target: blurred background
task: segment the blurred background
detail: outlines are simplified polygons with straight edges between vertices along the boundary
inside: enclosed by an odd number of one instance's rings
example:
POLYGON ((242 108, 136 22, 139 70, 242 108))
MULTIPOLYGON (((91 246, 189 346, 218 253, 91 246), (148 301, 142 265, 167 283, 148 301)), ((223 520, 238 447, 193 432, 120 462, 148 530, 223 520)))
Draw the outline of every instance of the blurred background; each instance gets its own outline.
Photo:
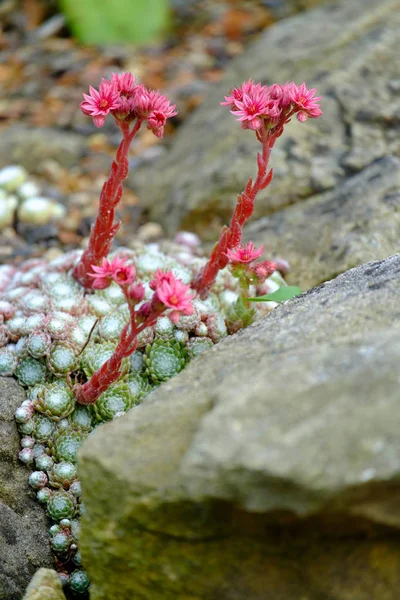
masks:
MULTIPOLYGON (((89 85, 97 85, 102 77, 109 77, 113 71, 132 71, 138 79, 150 87, 163 90, 178 107, 179 112, 169 125, 164 140, 159 140, 148 131, 140 132, 132 150, 131 167, 135 168, 162 155, 185 120, 205 99, 211 84, 220 80, 229 62, 244 51, 248 44, 279 19, 317 4, 324 0, 101 0, 0 0, 0 170, 11 164, 24 167, 32 185, 24 188, 42 200, 35 204, 27 200, 16 185, 7 183, 13 172, 0 172, 0 187, 7 188, 7 198, 0 189, 0 262, 18 261, 48 252, 53 253, 81 244, 87 235, 96 210, 99 191, 110 166, 111 158, 119 141, 119 135, 111 119, 102 130, 97 130, 90 119, 82 115, 79 104, 89 85)), ((124 226, 120 235, 130 235, 147 220, 141 213, 138 199, 133 190, 127 189, 121 213, 124 226)), ((159 226, 148 226, 139 234, 152 237, 160 233, 159 226)))

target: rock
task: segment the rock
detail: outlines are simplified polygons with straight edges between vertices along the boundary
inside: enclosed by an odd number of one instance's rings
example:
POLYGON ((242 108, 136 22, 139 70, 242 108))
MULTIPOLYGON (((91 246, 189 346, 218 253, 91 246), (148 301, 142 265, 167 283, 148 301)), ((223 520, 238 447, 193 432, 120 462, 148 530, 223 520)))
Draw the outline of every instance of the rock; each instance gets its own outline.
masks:
POLYGON ((292 267, 287 278, 288 282, 298 285, 303 289, 308 289, 368 260, 384 258, 399 248, 400 230, 400 160, 395 157, 384 157, 364 169, 360 173, 348 178, 335 189, 315 196, 250 224, 246 231, 246 236, 258 245, 264 242, 269 256, 273 252, 286 258, 292 267))
MULTIPOLYGON (((356 172, 368 167, 374 160, 391 155, 400 156, 398 129, 400 65, 397 56, 400 39, 400 0, 382 0, 378 6, 374 0, 354 0, 339 2, 291 17, 271 27, 229 66, 222 81, 210 89, 207 100, 180 129, 169 152, 159 160, 132 173, 130 179, 151 219, 160 221, 170 235, 179 229, 194 230, 205 239, 214 241, 222 224, 228 222, 236 196, 243 188, 249 176, 255 173, 257 144, 254 133, 242 130, 227 109, 219 104, 229 88, 251 77, 267 84, 292 80, 317 88, 324 114, 321 118, 303 123, 295 121, 289 124, 273 151, 271 161, 275 174, 272 184, 257 200, 255 217, 284 213, 288 206, 297 203, 299 207, 319 193, 329 190, 346 181, 356 172)), ((369 254, 362 259, 364 263, 372 258, 369 254)))
POLYGON ((398 540, 400 525, 400 443, 398 433, 398 366, 400 358, 400 326, 398 321, 400 294, 400 254, 353 269, 275 309, 268 317, 224 341, 191 363, 182 373, 153 392, 147 400, 124 417, 105 425, 87 439, 80 454, 80 471, 86 508, 80 540, 83 558, 92 581, 91 599, 190 600, 220 599, 328 600, 397 600, 399 593, 400 546, 398 540))
POLYGON ((9 192, 14 192, 27 180, 28 174, 24 168, 18 165, 10 165, 0 170, 0 188, 1 188, 9 192))
POLYGON ((55 202, 45 197, 39 196, 33 196, 22 201, 20 208, 19 206, 18 215, 19 221, 24 224, 35 225, 43 225, 53 221, 59 221, 66 216, 66 208, 61 203, 55 202))
POLYGON ((269 9, 275 18, 283 18, 288 16, 294 13, 310 9, 316 6, 325 2, 325 0, 265 0, 264 3, 269 9))
POLYGON ((0 229, 11 226, 14 222, 16 209, 18 204, 18 199, 15 195, 8 196, 0 189, 0 229))
POLYGON ((49 128, 29 129, 17 125, 13 125, 2 131, 0 142, 0 168, 9 165, 11 161, 23 166, 31 173, 38 172, 42 163, 49 159, 54 160, 62 166, 67 168, 77 164, 85 148, 85 139, 78 134, 49 128))
POLYGON ((23 600, 66 600, 62 590, 62 586, 59 578, 55 570, 42 568, 36 572, 25 593, 23 600))
POLYGON ((40 196, 41 191, 39 186, 34 182, 32 181, 26 181, 25 183, 20 186, 18 190, 18 194, 22 199, 26 199, 34 197, 40 196))
POLYGON ((0 376, 0 565, 0 599, 9 600, 20 600, 34 572, 40 567, 52 566, 52 559, 49 548, 45 514, 42 508, 29 494, 28 479, 29 471, 18 462, 18 453, 20 449, 19 435, 14 420, 15 411, 25 397, 25 392, 14 379, 0 376))

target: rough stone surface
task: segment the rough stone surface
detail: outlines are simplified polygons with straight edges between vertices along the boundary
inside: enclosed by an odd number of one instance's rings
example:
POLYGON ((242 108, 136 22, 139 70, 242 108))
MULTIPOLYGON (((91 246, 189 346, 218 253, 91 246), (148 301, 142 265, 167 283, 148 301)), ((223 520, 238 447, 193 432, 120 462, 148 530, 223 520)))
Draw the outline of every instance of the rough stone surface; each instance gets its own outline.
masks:
POLYGON ((355 175, 347 179, 334 190, 320 194, 250 224, 246 231, 246 237, 258 244, 264 243, 269 255, 272 249, 275 255, 285 256, 291 266, 291 271, 287 278, 288 282, 297 284, 304 290, 334 277, 343 272, 368 260, 384 258, 400 248, 400 160, 395 157, 385 157, 378 160, 355 175))
POLYGON ((0 168, 15 163, 23 166, 31 173, 36 173, 47 160, 52 160, 67 168, 77 164, 84 151, 86 140, 78 134, 70 132, 65 132, 49 128, 34 129, 28 130, 18 125, 14 125, 3 131, 0 140, 0 168))
POLYGON ((400 254, 353 269, 275 309, 268 317, 224 341, 191 363, 182 373, 152 393, 144 403, 124 417, 105 425, 86 441, 81 453, 80 468, 86 508, 81 539, 82 554, 93 583, 91 600, 138 600, 243 600, 300 600, 397 600, 400 594, 400 444, 399 440, 400 278, 400 254))
POLYGON ((277 18, 283 18, 288 16, 294 13, 306 10, 313 8, 318 5, 328 2, 328 0, 265 0, 264 4, 268 7, 272 14, 277 18))
POLYGON ((14 379, 0 376, 0 600, 20 600, 34 572, 40 567, 52 566, 52 560, 49 548, 45 514, 43 508, 30 496, 28 484, 28 470, 18 462, 18 453, 20 449, 19 436, 14 419, 15 411, 25 397, 25 392, 14 379))
POLYGON ((66 600, 62 590, 62 586, 57 574, 54 570, 42 568, 36 572, 25 593, 23 600, 66 600))
MULTIPOLYGON (((300 83, 304 80, 324 97, 321 103, 324 114, 320 119, 290 123, 274 149, 271 161, 275 174, 272 184, 257 200, 255 218, 273 214, 276 220, 290 218, 290 208, 286 218, 286 208, 295 203, 306 211, 311 199, 318 201, 320 193, 335 188, 382 157, 400 155, 399 133, 400 95, 400 62, 397 58, 400 39, 400 0, 353 0, 349 2, 345 0, 289 18, 273 26, 242 55, 230 65, 222 82, 212 88, 206 101, 182 127, 169 152, 156 163, 131 174, 131 181, 152 219, 161 221, 169 233, 186 228, 196 231, 205 239, 214 241, 222 224, 230 218, 234 201, 249 177, 255 173, 255 157, 258 145, 252 133, 243 131, 226 108, 219 105, 228 89, 251 77, 268 84, 290 80, 300 83)), ((369 211, 360 212, 354 238, 368 231, 369 211)), ((361 263, 373 259, 374 254, 360 254, 361 263)), ((346 199, 337 193, 338 208, 346 199)), ((303 227, 307 236, 309 223, 304 217, 303 227)), ((388 204, 386 209, 395 215, 395 209, 388 204)), ((395 245, 388 253, 399 250, 395 245)))

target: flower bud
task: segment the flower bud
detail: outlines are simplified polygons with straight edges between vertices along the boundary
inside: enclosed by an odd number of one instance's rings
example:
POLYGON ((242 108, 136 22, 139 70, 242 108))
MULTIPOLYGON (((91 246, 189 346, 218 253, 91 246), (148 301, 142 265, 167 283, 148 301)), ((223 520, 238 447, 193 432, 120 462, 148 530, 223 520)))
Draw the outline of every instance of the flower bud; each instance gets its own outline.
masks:
POLYGON ((144 299, 145 293, 145 287, 140 283, 136 284, 134 284, 129 287, 128 292, 128 296, 130 304, 134 306, 139 303, 144 299))

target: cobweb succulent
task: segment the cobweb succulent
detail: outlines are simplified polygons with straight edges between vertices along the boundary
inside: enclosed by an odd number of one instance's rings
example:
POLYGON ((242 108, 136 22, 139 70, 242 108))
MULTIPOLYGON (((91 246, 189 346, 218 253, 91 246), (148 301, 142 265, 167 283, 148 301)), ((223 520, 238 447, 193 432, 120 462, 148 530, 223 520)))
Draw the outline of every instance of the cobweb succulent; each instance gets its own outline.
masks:
POLYGON ((151 391, 184 369, 186 364, 230 334, 249 324, 275 307, 275 302, 263 301, 264 294, 286 286, 283 276, 288 267, 284 260, 261 260, 264 249, 242 244, 242 228, 252 214, 257 194, 267 187, 273 175, 267 163, 274 144, 294 113, 301 122, 321 114, 314 91, 292 83, 267 87, 251 80, 232 90, 222 104, 228 106, 243 128, 254 132, 262 148, 257 157, 257 174, 255 182, 251 178, 238 198, 229 227, 224 227, 209 259, 205 259, 199 240, 193 233, 180 232, 172 242, 162 242, 146 246, 136 242, 133 247, 112 252, 111 246, 118 227, 115 210, 122 196, 122 184, 128 173, 128 153, 131 142, 143 125, 160 138, 167 119, 177 113, 166 97, 137 83, 132 74, 124 73, 102 81, 98 90, 91 88, 81 105, 83 112, 93 118, 96 126, 101 128, 109 114, 113 117, 123 136, 108 179, 101 192, 99 214, 92 229, 87 249, 72 251, 50 262, 40 259, 29 260, 18 267, 0 266, 0 375, 15 377, 26 390, 26 399, 16 411, 15 418, 21 437, 20 460, 31 469, 28 484, 50 518, 49 540, 61 581, 76 595, 85 595, 90 585, 79 553, 79 519, 83 508, 82 493, 77 466, 77 453, 82 443, 98 425, 119 417, 142 402, 151 391))

